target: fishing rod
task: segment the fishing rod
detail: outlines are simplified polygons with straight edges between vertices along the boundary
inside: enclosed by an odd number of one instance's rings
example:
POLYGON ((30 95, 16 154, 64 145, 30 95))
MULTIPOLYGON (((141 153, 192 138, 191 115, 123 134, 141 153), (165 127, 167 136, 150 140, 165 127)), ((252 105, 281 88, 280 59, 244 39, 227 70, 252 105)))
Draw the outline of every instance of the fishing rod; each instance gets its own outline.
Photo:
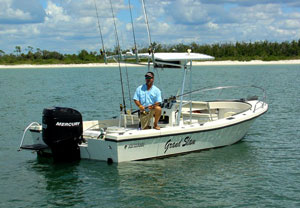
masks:
POLYGON ((132 101, 130 87, 129 82, 128 71, 127 66, 125 61, 126 76, 127 78, 128 95, 129 95, 130 111, 132 111, 132 107, 133 109, 132 105, 132 101))
POLYGON ((124 108, 124 112, 126 115, 126 105, 124 91, 122 75, 121 67, 120 63, 121 59, 120 46, 117 30, 116 25, 114 13, 111 0, 110 1, 110 3, 112 14, 114 25, 115 33, 115 37, 117 46, 118 60, 118 64, 120 76, 121 86, 122 94, 123 106, 120 105, 120 110, 122 111, 124 108))
POLYGON ((149 25, 148 18, 145 5, 144 0, 142 0, 143 12, 144 12, 145 22, 146 23, 148 36, 149 46, 153 45, 152 44, 151 38, 149 25))
MULTIPOLYGON (((128 97, 130 105, 130 112, 131 112, 133 107, 132 106, 132 102, 131 93, 129 80, 128 73, 128 69, 127 64, 125 60, 125 59, 121 61, 125 64, 126 79, 127 81, 128 94, 130 96, 128 97)), ((121 34, 121 39, 123 46, 124 44, 124 37, 122 33, 121 34)))
POLYGON ((132 14, 131 7, 131 2, 132 1, 128 0, 129 9, 130 13, 132 28, 133 33, 134 45, 134 51, 136 58, 136 63, 140 62, 139 61, 138 54, 137 46, 136 42, 135 33, 134 27, 132 14))
MULTIPOLYGON (((143 11, 144 13, 145 21, 148 35, 149 47, 148 51, 149 55, 153 54, 152 55, 152 59, 154 65, 154 48, 152 47, 152 43, 150 31, 148 18, 146 9, 144 0, 142 0, 143 11)), ((148 58, 148 71, 150 71, 150 56, 148 58)))
POLYGON ((104 59, 106 65, 107 63, 107 57, 105 49, 104 44, 102 33, 101 27, 99 19, 98 11, 97 7, 96 0, 94 0, 94 2, 96 13, 98 23, 98 27, 99 31, 102 44, 102 50, 100 52, 101 55, 104 55, 104 59))
POLYGON ((149 45, 148 54, 149 52, 148 63, 148 71, 150 71, 150 54, 152 59, 153 65, 153 67, 156 72, 157 76, 158 74, 158 80, 160 85, 160 79, 158 71, 156 67, 154 67, 155 65, 155 61, 154 56, 155 48, 153 43, 152 42, 151 37, 149 24, 148 17, 145 4, 144 0, 142 0, 143 11, 144 13, 145 21, 147 28, 148 37, 149 45))

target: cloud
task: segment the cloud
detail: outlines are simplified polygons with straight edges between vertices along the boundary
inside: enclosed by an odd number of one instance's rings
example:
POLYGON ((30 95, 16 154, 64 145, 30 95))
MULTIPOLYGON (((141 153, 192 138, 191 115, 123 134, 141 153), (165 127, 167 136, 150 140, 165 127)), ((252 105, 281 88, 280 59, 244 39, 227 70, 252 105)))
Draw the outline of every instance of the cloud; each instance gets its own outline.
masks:
POLYGON ((170 9, 166 10, 167 14, 170 15, 177 24, 187 24, 194 25, 203 24, 211 20, 211 18, 209 14, 209 9, 204 5, 200 2, 191 0, 176 0, 172 6, 170 4, 170 9))
POLYGON ((67 15, 64 11, 62 7, 57 6, 57 5, 50 1, 48 3, 47 9, 46 7, 45 11, 47 15, 46 20, 48 20, 50 19, 55 21, 55 23, 60 22, 69 22, 71 19, 71 17, 67 15))
MULTIPOLYGON (((159 12, 162 16, 155 15, 155 19, 153 21, 154 26, 162 22, 167 22, 171 30, 166 33, 164 39, 162 34, 158 40, 169 42, 173 40, 181 41, 185 43, 193 39, 201 43, 225 42, 266 40, 275 41, 282 41, 296 39, 300 38, 300 25, 297 24, 300 12, 286 5, 298 5, 297 1, 288 0, 288 1, 247 0, 243 1, 231 0, 175 0, 173 1, 168 1, 159 9, 165 12, 159 12), (292 14, 289 10, 293 10, 292 14)), ((152 8, 159 7, 159 2, 154 1, 152 8)))
MULTIPOLYGON (((293 7, 300 7, 300 2, 296 0, 202 0, 200 1, 206 4, 231 4, 241 6, 247 6, 245 7, 251 6, 267 4, 281 4, 293 7)), ((196 0, 194 1, 198 1, 200 0, 196 0)))
POLYGON ((42 7, 42 6, 38 0, 25 0, 27 1, 19 0, 1 0, 0 3, 0 24, 21 24, 40 23, 44 21, 45 13, 42 7))
MULTIPOLYGON (((219 42, 252 41, 260 40, 281 41, 300 39, 300 2, 295 0, 245 0, 241 1, 233 0, 145 0, 149 21, 152 40, 162 44, 171 44, 196 42, 202 44, 207 44, 219 42)), ((13 50, 16 45, 24 47, 31 46, 42 49, 59 51, 65 53, 76 53, 82 49, 97 51, 102 48, 97 21, 94 0, 48 0, 42 5, 40 0, 0 0, 0 49, 8 52, 13 50)), ((112 0, 120 42, 122 49, 133 48, 133 41, 130 17, 127 1, 121 0, 112 0)), ((114 27, 109 0, 96 0, 105 47, 112 49, 116 45, 114 27)), ((136 38, 138 46, 146 47, 148 43, 148 37, 141 4, 139 0, 131 0, 136 38)))

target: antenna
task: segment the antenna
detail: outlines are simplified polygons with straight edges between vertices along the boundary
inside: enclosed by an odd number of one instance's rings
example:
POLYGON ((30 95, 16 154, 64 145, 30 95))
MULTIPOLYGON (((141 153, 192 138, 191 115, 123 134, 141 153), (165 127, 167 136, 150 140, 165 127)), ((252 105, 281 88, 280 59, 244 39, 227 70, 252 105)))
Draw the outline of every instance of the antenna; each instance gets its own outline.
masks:
POLYGON ((131 4, 130 0, 128 0, 129 9, 131 18, 132 29, 133 33, 134 43, 134 52, 136 56, 136 60, 137 64, 139 62, 138 53, 136 42, 135 35, 133 20, 131 8, 131 4))
POLYGON ((123 82, 122 75, 121 66, 120 64, 121 58, 120 45, 117 31, 115 19, 114 13, 111 0, 110 1, 110 3, 112 14, 114 24, 115 32, 115 36, 117 47, 118 59, 118 63, 120 76, 121 86, 122 94, 123 104, 123 108, 122 107, 121 110, 124 109, 124 113, 126 114, 126 106, 124 92, 123 82))
POLYGON ((103 39, 101 27, 99 19, 98 11, 96 3, 96 0, 94 0, 95 7, 96 13, 98 24, 99 31, 102 44, 102 51, 100 51, 101 55, 105 54, 104 55, 104 59, 106 65, 107 63, 106 53, 105 49, 103 39))

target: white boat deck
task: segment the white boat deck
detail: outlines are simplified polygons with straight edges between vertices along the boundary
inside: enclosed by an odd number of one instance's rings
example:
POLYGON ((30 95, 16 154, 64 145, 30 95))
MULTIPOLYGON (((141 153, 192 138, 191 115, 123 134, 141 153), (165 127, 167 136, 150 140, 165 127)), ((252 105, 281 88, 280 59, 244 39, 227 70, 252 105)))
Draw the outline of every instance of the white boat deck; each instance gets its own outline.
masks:
MULTIPOLYGON (((240 113, 230 111, 231 109, 227 112, 226 117, 219 118, 219 114, 210 114, 192 113, 192 120, 189 119, 191 113, 187 112, 183 112, 183 118, 186 117, 186 120, 182 119, 179 126, 171 126, 163 127, 159 130, 153 129, 142 130, 137 127, 133 128, 123 127, 113 126, 115 127, 110 127, 106 130, 106 134, 102 139, 119 141, 126 140, 132 140, 152 137, 156 137, 188 133, 195 132, 205 131, 213 129, 223 128, 227 126, 238 124, 244 120, 250 120, 256 117, 261 114, 261 111, 258 109, 256 113, 252 112, 253 107, 251 106, 247 111, 243 111, 240 113), (205 118, 206 122, 202 122, 201 118, 205 118), (209 119, 212 118, 212 120, 209 119)), ((93 139, 100 139, 101 135, 99 128, 95 129, 91 129, 85 130, 83 134, 84 138, 93 139)), ((255 101, 249 101, 249 104, 252 104, 252 106, 257 102, 255 101)), ((98 121, 89 121, 94 123, 98 121)), ((115 123, 119 122, 118 118, 115 123)), ((261 110, 265 110, 262 107, 261 110)), ((97 122, 101 124, 101 121, 97 122)), ((224 104, 222 103, 219 107, 224 104)))

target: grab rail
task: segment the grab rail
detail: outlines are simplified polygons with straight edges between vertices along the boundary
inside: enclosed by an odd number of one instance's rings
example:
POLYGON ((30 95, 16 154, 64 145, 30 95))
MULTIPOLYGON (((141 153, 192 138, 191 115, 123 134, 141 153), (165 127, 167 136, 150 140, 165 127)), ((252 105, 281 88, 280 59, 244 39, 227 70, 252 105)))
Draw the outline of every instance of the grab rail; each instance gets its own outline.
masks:
POLYGON ((261 90, 263 94, 262 101, 258 100, 254 107, 253 112, 254 112, 258 109, 256 108, 258 103, 263 102, 262 106, 261 107, 263 108, 266 102, 266 92, 264 88, 253 85, 244 85, 240 86, 224 86, 209 88, 204 88, 200 89, 185 93, 181 95, 176 96, 184 96, 190 94, 202 92, 212 91, 217 90, 229 89, 236 88, 255 88, 261 90))
POLYGON ((35 124, 36 125, 40 125, 40 124, 36 122, 32 122, 29 126, 26 127, 23 133, 22 140, 21 138, 21 143, 20 143, 18 151, 21 151, 23 149, 21 147, 23 146, 23 142, 24 142, 25 135, 29 128, 35 124))

